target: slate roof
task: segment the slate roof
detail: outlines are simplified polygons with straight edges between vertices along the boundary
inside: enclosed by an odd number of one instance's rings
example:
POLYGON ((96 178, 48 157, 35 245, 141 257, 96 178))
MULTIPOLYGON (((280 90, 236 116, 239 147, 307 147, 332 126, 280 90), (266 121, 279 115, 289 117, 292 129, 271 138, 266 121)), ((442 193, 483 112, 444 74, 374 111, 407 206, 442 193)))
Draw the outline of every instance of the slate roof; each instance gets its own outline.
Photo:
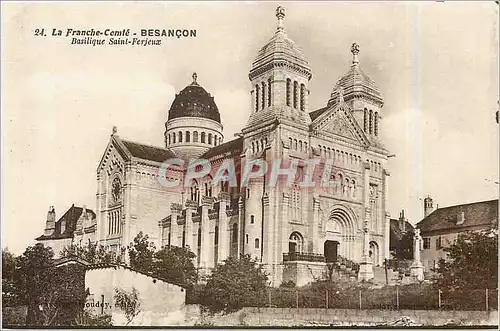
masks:
POLYGON ((219 110, 212 96, 202 87, 195 81, 187 86, 178 94, 177 94, 170 108, 168 115, 168 120, 185 117, 197 117, 210 119, 215 121, 221 123, 219 110))
POLYGON ((330 108, 331 107, 328 106, 321 108, 317 110, 310 112, 309 115, 311 119, 311 121, 313 121, 326 111, 326 110, 330 108))
POLYGON ((135 157, 142 159, 154 161, 161 163, 168 159, 177 157, 171 150, 163 148, 142 144, 122 139, 120 139, 130 153, 135 157))
MULTIPOLYGON (((81 215, 83 211, 83 207, 78 207, 73 204, 56 222, 55 225, 55 229, 52 235, 48 236, 43 235, 35 239, 38 240, 45 240, 60 239, 73 238, 73 234, 75 230, 77 222, 81 215), (61 224, 64 220, 66 223, 65 231, 61 233, 61 224)), ((92 219, 96 218, 95 212, 88 208, 85 210, 90 214, 92 219)))
POLYGON ((221 155, 229 152, 230 153, 241 153, 243 148, 243 138, 240 137, 238 138, 214 147, 205 152, 204 154, 199 157, 201 158, 208 159, 214 156, 221 155))
POLYGON ((466 231, 468 227, 485 226, 498 223, 498 199, 494 200, 484 201, 446 207, 437 209, 417 224, 422 233, 427 233, 435 231, 446 231, 453 232, 466 231), (464 222, 461 224, 457 224, 457 220, 461 219, 462 211, 464 214, 464 222))

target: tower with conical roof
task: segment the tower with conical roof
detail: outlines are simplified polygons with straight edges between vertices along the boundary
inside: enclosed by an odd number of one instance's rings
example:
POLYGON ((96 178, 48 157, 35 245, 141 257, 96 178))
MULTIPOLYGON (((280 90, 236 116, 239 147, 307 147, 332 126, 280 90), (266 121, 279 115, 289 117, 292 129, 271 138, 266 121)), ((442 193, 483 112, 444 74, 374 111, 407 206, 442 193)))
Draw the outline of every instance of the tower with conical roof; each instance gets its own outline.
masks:
POLYGON ((383 99, 379 88, 372 79, 361 70, 359 58, 360 48, 357 43, 353 43, 351 47, 352 59, 352 63, 348 72, 338 80, 332 92, 327 106, 334 104, 338 99, 338 92, 340 87, 343 92, 345 101, 352 110, 354 116, 360 126, 363 130, 370 141, 375 142, 379 141, 380 130, 381 110, 383 106, 383 99))
POLYGON ((168 119, 165 124, 166 130, 164 135, 166 147, 170 149, 178 156, 182 158, 196 158, 212 147, 220 145, 223 140, 222 127, 219 111, 213 96, 208 93, 203 87, 198 84, 197 78, 197 74, 193 72, 192 79, 192 83, 184 88, 181 92, 176 95, 168 113, 168 119))
POLYGON ((286 119, 303 124, 307 124, 311 121, 307 115, 308 83, 312 76, 309 64, 305 57, 301 48, 292 40, 288 36, 284 27, 285 9, 280 6, 276 8, 277 28, 273 36, 259 51, 252 65, 249 75, 252 87, 251 93, 252 103, 252 111, 247 126, 276 119, 286 119))

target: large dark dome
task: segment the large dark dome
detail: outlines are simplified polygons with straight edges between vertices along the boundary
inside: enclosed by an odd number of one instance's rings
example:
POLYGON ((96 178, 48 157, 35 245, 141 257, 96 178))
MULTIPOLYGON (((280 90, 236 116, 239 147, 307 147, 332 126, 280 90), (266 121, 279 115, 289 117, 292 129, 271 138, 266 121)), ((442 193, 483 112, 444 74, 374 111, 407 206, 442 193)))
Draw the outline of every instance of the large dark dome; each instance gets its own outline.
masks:
POLYGON ((183 117, 195 117, 211 119, 221 124, 220 118, 220 114, 213 98, 207 91, 196 82, 196 74, 193 74, 193 82, 187 86, 178 94, 176 96, 169 111, 168 118, 169 120, 183 117))

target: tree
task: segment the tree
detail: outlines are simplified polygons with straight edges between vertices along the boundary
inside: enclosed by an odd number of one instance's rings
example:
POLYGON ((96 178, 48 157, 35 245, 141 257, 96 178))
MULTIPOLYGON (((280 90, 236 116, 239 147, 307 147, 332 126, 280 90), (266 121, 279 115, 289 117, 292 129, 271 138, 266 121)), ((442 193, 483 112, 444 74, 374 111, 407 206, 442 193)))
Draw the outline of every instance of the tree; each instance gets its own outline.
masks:
POLYGON ((138 291, 134 287, 131 292, 121 289, 115 288, 115 294, 114 296, 116 305, 123 311, 127 320, 127 325, 129 325, 133 319, 140 313, 140 303, 138 291))
POLYGON ((238 259, 231 256, 221 264, 217 265, 209 277, 206 285, 201 296, 202 311, 213 314, 219 312, 228 313, 236 311, 245 306, 249 306, 262 304, 265 300, 266 286, 268 278, 260 265, 248 255, 243 255, 238 259))
POLYGON ((185 285, 194 285, 197 280, 197 272, 192 260, 197 256, 187 248, 183 248, 175 246, 169 246, 171 247, 166 247, 155 253, 152 265, 152 273, 156 276, 160 278, 185 285))
POLYGON ((15 275, 16 271, 17 259, 8 249, 3 249, 2 252, 2 301, 4 306, 18 306, 20 299, 20 294, 19 289, 15 281, 15 275))
POLYGON ((105 246, 97 243, 93 243, 89 242, 86 246, 72 245, 64 246, 60 253, 60 257, 78 257, 92 264, 104 263, 105 264, 119 262, 117 257, 113 251, 106 250, 105 246))
POLYGON ((454 243, 444 249, 448 258, 440 261, 437 270, 438 278, 437 282, 440 288, 450 290, 448 291, 459 290, 490 289, 497 288, 498 280, 498 239, 496 229, 491 230, 460 233, 454 243))
POLYGON ((412 230, 404 233, 401 238, 396 249, 396 258, 398 261, 409 260, 413 260, 413 243, 414 231, 412 230))
POLYGON ((29 246, 25 251, 18 259, 18 268, 16 268, 15 277, 20 294, 21 302, 28 306, 27 325, 38 326, 70 325, 74 320, 75 316, 79 310, 83 308, 85 296, 85 288, 84 284, 85 274, 85 270, 83 266, 79 265, 66 265, 55 267, 53 258, 54 254, 51 248, 39 243, 34 246, 29 246))
POLYGON ((134 239, 132 243, 129 244, 128 249, 130 262, 130 266, 135 269, 149 274, 152 270, 153 259, 155 252, 155 246, 153 242, 148 241, 149 238, 147 234, 145 236, 141 230, 134 239))

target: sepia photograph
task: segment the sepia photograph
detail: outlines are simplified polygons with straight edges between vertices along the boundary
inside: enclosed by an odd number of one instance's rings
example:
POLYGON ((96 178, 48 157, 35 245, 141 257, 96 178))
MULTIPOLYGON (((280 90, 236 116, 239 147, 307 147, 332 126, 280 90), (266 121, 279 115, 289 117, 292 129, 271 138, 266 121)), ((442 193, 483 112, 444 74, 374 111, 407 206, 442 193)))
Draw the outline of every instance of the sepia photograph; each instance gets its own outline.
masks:
POLYGON ((65 328, 403 328, 498 329, 499 122, 499 1, 295 1, 45 2, 1 2, 1 183, 2 329, 65 328))

